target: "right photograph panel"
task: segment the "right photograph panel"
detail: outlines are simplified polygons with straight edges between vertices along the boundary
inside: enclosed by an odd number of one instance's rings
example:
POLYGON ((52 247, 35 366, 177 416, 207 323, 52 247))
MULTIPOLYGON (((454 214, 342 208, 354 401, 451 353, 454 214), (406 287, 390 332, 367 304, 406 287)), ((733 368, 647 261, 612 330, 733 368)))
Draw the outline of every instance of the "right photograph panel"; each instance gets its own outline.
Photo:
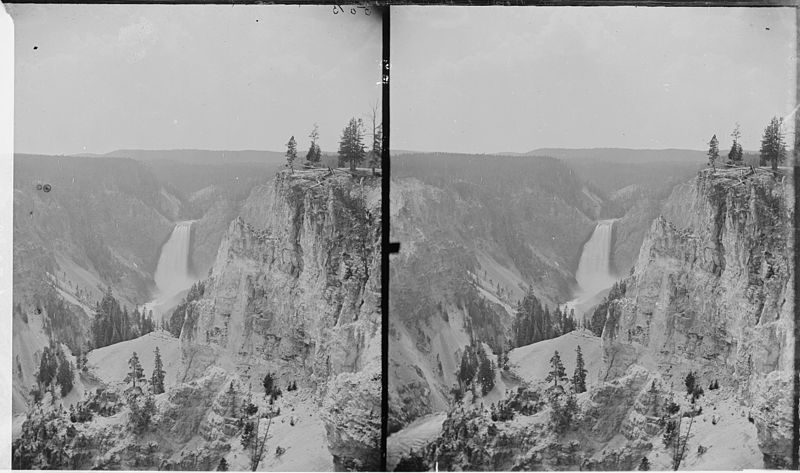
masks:
POLYGON ((794 339, 793 164, 796 52, 794 8, 480 7, 392 7, 391 54, 391 239, 401 245, 390 261, 388 470, 392 471, 647 470, 732 470, 791 467, 794 339))

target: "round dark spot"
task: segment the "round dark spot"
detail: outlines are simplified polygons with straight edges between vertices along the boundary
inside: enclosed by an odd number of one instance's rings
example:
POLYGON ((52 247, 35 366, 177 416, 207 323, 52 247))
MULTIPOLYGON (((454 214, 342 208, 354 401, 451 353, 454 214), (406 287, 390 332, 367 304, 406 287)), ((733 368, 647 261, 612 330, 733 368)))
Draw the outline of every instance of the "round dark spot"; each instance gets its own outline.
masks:
POLYGON ((36 50, 38 49, 38 46, 34 46, 33 49, 36 50))
POLYGON ((51 188, 52 187, 48 184, 45 184, 43 187, 43 191, 46 193, 50 192, 51 188))
POLYGON ((30 216, 33 216, 34 212, 32 211, 30 211, 30 216))

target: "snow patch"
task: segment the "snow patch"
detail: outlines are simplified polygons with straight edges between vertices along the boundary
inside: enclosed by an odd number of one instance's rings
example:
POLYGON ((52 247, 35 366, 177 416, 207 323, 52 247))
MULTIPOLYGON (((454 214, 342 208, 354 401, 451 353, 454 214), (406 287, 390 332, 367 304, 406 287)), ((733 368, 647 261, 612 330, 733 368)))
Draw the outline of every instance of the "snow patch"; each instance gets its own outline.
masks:
POLYGON ((550 360, 556 350, 558 351, 568 376, 571 377, 574 371, 576 362, 576 350, 579 345, 581 348, 587 373, 587 388, 598 383, 598 378, 603 366, 601 339, 582 329, 558 337, 517 348, 509 352, 509 358, 508 365, 510 370, 523 381, 533 384, 543 383, 550 370, 550 360))
POLYGON ((129 370, 128 362, 133 352, 136 352, 146 377, 149 379, 154 368, 154 351, 157 346, 160 352, 164 369, 166 373, 165 382, 165 388, 168 389, 177 383, 178 374, 183 372, 183 365, 180 340, 163 331, 155 331, 138 338, 118 343, 88 352, 88 368, 100 379, 107 384, 124 389, 124 380, 129 370))

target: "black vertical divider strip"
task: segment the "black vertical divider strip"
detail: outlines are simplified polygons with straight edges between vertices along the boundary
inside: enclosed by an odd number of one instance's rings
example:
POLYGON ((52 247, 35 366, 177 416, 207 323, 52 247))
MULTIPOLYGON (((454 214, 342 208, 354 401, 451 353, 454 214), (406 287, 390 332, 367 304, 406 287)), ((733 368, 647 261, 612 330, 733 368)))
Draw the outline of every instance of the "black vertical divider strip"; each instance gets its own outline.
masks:
MULTIPOLYGON (((794 356, 793 385, 794 389, 792 403, 792 470, 800 470, 800 358, 800 329, 798 325, 798 309, 800 305, 800 281, 798 280, 797 269, 800 264, 800 255, 797 250, 800 225, 800 217, 797 212, 800 199, 797 186, 800 181, 800 135, 800 114, 795 108, 794 119, 793 174, 794 204, 794 237, 793 241, 794 301, 794 356)), ((800 100, 800 59, 796 61, 796 75, 795 79, 796 95, 795 101, 800 100)), ((800 8, 795 8, 795 25, 796 31, 800 23, 800 8)), ((796 34, 796 46, 795 55, 797 59, 800 52, 800 34, 796 34)))
POLYGON ((381 175, 382 179, 381 196, 382 228, 381 243, 381 312, 382 316, 381 335, 382 396, 381 421, 381 469, 387 472, 387 449, 388 415, 389 404, 388 399, 388 374, 389 308, 389 238, 390 224, 389 220, 390 182, 390 106, 389 78, 390 66, 390 6, 381 6, 382 22, 382 60, 381 67, 382 89, 382 158, 381 175))

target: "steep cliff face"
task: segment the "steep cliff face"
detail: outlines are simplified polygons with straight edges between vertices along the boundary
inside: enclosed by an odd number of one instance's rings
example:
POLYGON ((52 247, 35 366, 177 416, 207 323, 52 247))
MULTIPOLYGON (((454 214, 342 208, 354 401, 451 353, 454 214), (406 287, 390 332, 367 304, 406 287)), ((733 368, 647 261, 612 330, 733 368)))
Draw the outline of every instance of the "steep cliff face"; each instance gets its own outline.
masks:
POLYGON ((611 197, 612 203, 626 209, 624 213, 615 223, 610 259, 612 273, 620 277, 626 277, 637 261, 640 248, 652 222, 659 214, 661 206, 669 194, 656 193, 642 185, 634 184, 614 192, 611 197))
POLYGON ((282 386, 295 379, 298 386, 317 389, 333 458, 343 468, 375 468, 379 459, 380 407, 380 178, 371 177, 359 178, 317 170, 278 173, 273 183, 254 188, 236 220, 231 223, 219 249, 203 297, 189 306, 181 335, 186 381, 202 377, 212 364, 236 373, 257 389, 266 371, 277 372, 282 386))
POLYGON ((696 373, 702 386, 718 380, 724 391, 750 411, 758 432, 759 445, 767 467, 786 466, 791 457, 791 378, 793 358, 793 187, 788 177, 776 177, 762 170, 753 176, 741 177, 739 169, 715 173, 702 172, 691 182, 677 187, 665 204, 663 215, 654 221, 640 251, 632 276, 626 280, 625 295, 610 304, 603 333, 605 370, 601 379, 609 380, 622 376, 634 365, 642 366, 679 386, 690 370, 696 373))

